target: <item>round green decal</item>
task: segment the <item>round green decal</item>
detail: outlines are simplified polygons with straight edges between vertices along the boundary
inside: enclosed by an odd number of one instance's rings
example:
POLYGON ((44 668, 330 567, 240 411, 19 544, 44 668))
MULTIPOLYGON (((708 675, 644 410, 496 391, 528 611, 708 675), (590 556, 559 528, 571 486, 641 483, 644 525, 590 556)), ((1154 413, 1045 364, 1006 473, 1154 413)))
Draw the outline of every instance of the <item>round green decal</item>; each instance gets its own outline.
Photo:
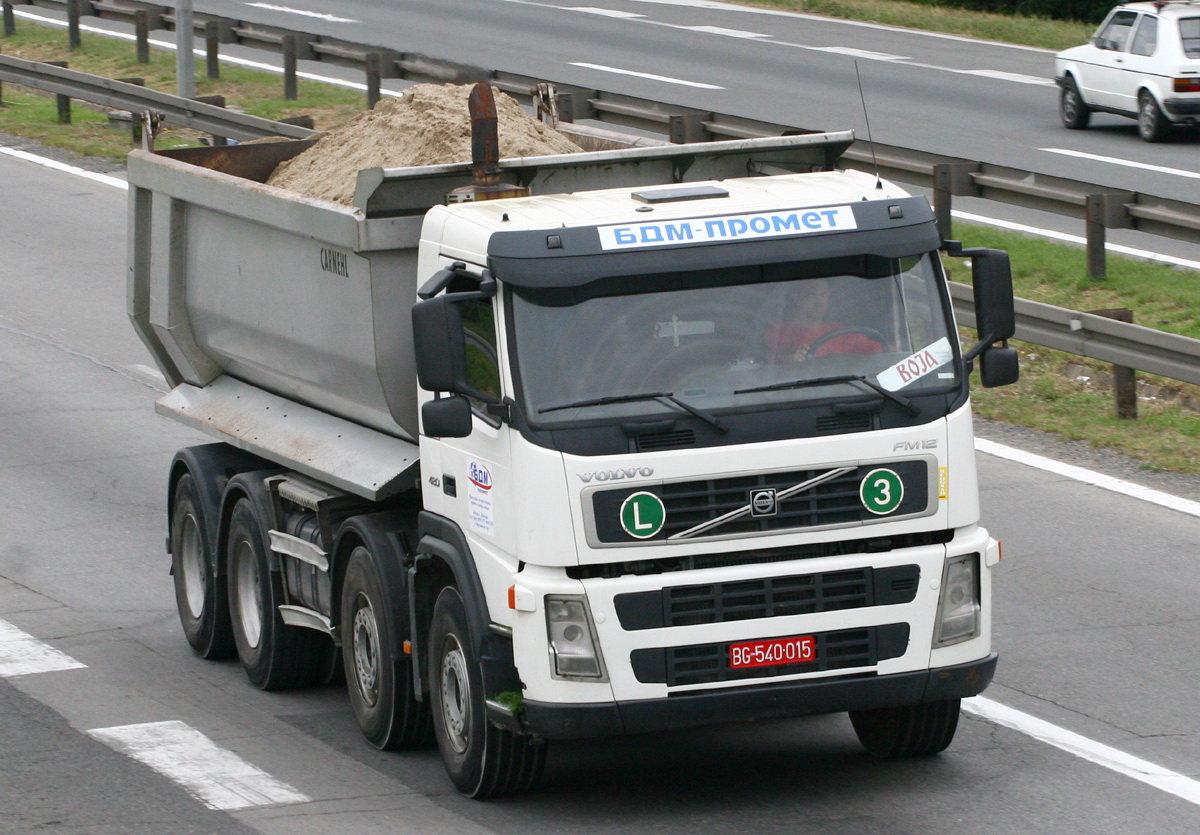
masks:
POLYGON ((662 529, 665 521, 666 511, 660 497, 648 492, 638 492, 630 495, 622 503, 619 514, 622 527, 627 534, 635 538, 644 539, 656 536, 662 529))
POLYGON ((870 471, 860 482, 860 499, 865 508, 873 514, 882 515, 894 512, 902 502, 904 490, 903 483, 899 475, 890 469, 881 468, 870 471))

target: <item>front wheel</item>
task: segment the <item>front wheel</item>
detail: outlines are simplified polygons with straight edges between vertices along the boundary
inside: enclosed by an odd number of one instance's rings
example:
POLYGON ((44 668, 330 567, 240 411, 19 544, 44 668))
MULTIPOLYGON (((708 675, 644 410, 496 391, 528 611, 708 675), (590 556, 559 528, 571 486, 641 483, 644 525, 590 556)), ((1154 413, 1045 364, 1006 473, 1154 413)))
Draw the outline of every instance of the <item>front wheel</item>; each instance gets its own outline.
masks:
POLYGON ((409 663, 396 660, 395 637, 385 615, 385 602, 374 558, 367 548, 358 545, 352 552, 348 562, 341 598, 341 633, 343 637, 342 657, 350 700, 363 735, 373 745, 381 749, 391 749, 416 745, 429 740, 431 727, 429 705, 415 700, 409 663))
POLYGON ((1068 77, 1061 88, 1059 108, 1061 121, 1069 129, 1077 130, 1086 128, 1089 124, 1091 112, 1084 102, 1077 85, 1073 78, 1068 77))
POLYGON ((1167 138, 1170 127, 1169 122, 1154 98, 1148 91, 1143 90, 1139 95, 1138 124, 1139 135, 1147 142, 1162 142, 1167 138))
POLYGON ((955 735, 960 713, 960 699, 940 701, 894 708, 888 708, 850 712, 850 718, 860 742, 869 753, 882 758, 893 759, 933 755, 947 748, 955 735))
POLYGON ((428 664, 431 707, 436 738, 447 773, 459 792, 468 797, 482 799, 516 794, 530 790, 539 780, 545 763, 546 745, 533 742, 530 737, 497 728, 486 717, 480 663, 468 630, 465 606, 456 588, 449 586, 441 592, 434 607, 430 633, 428 664))

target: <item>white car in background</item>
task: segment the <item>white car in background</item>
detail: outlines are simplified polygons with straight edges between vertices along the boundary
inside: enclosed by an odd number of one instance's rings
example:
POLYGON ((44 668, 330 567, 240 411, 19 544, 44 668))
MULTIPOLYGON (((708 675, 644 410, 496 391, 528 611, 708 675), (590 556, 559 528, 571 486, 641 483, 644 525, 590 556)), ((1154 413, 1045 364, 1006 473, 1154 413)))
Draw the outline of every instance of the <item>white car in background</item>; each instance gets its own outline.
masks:
POLYGON ((1090 43, 1057 53, 1055 61, 1055 79, 1060 87, 1060 116, 1067 129, 1086 128, 1093 110, 1137 118, 1140 137, 1153 143, 1165 140, 1173 124, 1196 124, 1200 118, 1200 0, 1167 0, 1163 2, 1131 2, 1115 7, 1099 27, 1090 43))

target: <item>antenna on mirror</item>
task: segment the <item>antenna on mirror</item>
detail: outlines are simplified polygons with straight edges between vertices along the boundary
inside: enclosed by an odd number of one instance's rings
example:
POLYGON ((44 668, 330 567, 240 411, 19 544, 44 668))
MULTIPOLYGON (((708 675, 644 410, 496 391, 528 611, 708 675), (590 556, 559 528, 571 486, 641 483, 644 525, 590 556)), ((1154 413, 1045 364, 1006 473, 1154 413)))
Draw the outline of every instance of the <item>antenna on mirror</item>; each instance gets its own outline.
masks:
POLYGON ((868 112, 865 100, 859 67, 859 61, 855 59, 854 64, 858 89, 865 119, 869 145, 871 149, 872 163, 875 170, 876 178, 876 189, 882 189, 882 185, 876 153, 871 131, 868 112))

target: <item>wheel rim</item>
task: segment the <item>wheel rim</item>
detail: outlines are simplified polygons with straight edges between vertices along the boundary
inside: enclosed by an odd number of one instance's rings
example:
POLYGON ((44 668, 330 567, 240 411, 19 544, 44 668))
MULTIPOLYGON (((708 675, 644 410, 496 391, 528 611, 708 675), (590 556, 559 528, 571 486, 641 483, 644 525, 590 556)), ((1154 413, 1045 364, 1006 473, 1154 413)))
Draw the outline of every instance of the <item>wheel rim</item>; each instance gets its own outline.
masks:
POLYGON ((441 711, 446 737, 456 753, 462 753, 467 749, 469 732, 468 723, 471 695, 465 655, 455 635, 448 635, 446 639, 446 647, 442 658, 441 673, 441 711))
POLYGON ((379 673, 378 634, 376 621, 370 601, 361 594, 355 600, 356 609, 353 617, 352 640, 355 675, 358 690, 364 702, 369 706, 374 706, 378 700, 379 692, 379 673))
POLYGON ((181 574, 187 607, 192 618, 199 619, 204 615, 204 606, 207 589, 207 568, 197 522, 194 516, 189 513, 182 519, 177 544, 181 574))
POLYGON ((1154 132, 1157 115, 1154 110, 1155 106, 1152 99, 1143 95, 1140 112, 1141 116, 1140 123, 1143 135, 1149 135, 1154 132))
POLYGON ((1074 90, 1069 88, 1064 91, 1062 98, 1063 115, 1066 120, 1073 122, 1077 116, 1078 101, 1074 90))
POLYGON ((237 607, 237 618, 243 637, 250 648, 258 648, 261 639, 262 627, 261 607, 262 601, 262 593, 257 562, 253 549, 248 541, 242 540, 237 545, 235 552, 235 573, 236 593, 234 597, 237 607))

